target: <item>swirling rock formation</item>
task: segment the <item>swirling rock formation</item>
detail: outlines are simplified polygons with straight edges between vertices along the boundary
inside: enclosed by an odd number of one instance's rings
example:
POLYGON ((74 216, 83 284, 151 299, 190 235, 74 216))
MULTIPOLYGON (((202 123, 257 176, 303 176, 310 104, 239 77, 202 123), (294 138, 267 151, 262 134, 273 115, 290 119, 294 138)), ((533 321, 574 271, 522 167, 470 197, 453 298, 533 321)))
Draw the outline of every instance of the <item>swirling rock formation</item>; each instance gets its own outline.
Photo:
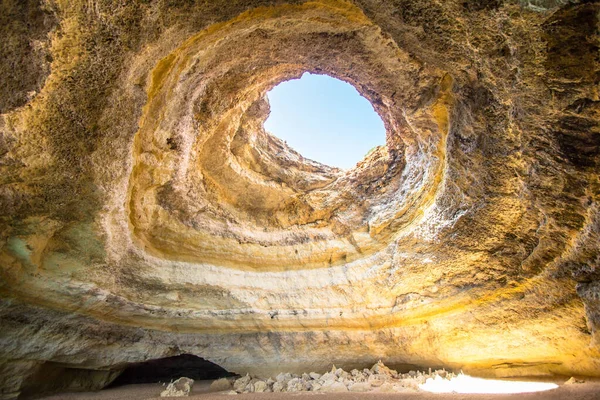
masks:
POLYGON ((182 354, 195 354, 234 372, 274 375, 279 371, 324 370, 332 363, 350 369, 378 361, 451 368, 492 376, 555 374, 600 376, 600 164, 598 22, 600 7, 596 1, 573 1, 449 0, 171 1, 127 2, 115 0, 39 1, 3 1, 0 16, 5 41, 1 42, 0 153, 0 386, 4 398, 48 390, 103 387, 130 363, 182 354), (269 110, 265 92, 277 84, 307 71, 331 75, 354 85, 373 105, 386 124, 387 142, 347 172, 305 159, 263 129, 269 110))

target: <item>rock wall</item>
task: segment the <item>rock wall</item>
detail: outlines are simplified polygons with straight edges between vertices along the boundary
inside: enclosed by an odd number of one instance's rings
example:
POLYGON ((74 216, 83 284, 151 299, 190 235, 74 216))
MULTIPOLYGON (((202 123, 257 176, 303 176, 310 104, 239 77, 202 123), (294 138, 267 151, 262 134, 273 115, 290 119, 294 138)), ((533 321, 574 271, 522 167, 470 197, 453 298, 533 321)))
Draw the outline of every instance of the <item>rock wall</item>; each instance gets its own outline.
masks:
MULTIPOLYGON (((595 1, 433 1, 429 0, 191 1, 34 0, 2 3, 2 28, 9 40, 0 43, 0 113, 0 373, 0 391, 6 399, 40 390, 39 371, 79 370, 95 388, 105 385, 130 363, 191 353, 233 372, 275 376, 278 371, 326 370, 332 363, 347 369, 383 362, 459 369, 480 375, 501 376, 572 374, 600 376, 600 162, 598 26, 599 4, 595 1), (353 84, 372 104, 385 123, 388 142, 346 172, 305 159, 263 129, 269 109, 265 94, 272 86, 307 72, 327 74, 353 84)), ((62 373, 66 387, 79 388, 73 373, 62 373)))

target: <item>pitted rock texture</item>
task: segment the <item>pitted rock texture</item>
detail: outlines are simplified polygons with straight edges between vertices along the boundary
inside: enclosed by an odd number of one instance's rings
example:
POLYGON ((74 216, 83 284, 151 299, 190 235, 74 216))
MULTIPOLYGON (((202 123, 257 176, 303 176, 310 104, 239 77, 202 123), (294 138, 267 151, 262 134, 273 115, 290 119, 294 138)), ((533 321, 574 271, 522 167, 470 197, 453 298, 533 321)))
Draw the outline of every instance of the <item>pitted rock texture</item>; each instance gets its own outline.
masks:
POLYGON ((489 376, 548 375, 600 375, 600 182, 598 19, 600 5, 595 1, 487 1, 363 0, 166 2, 73 1, 3 2, 3 29, 11 39, 0 46, 0 85, 9 89, 0 94, 0 386, 4 398, 37 391, 43 371, 53 370, 62 388, 77 388, 82 377, 101 388, 130 363, 192 353, 235 373, 265 376, 284 371, 322 370, 332 363, 345 368, 363 367, 382 358, 386 363, 442 367, 489 376), (354 85, 373 105, 386 124, 387 142, 347 172, 308 160, 263 130, 268 111, 267 90, 306 71, 331 75, 354 85))

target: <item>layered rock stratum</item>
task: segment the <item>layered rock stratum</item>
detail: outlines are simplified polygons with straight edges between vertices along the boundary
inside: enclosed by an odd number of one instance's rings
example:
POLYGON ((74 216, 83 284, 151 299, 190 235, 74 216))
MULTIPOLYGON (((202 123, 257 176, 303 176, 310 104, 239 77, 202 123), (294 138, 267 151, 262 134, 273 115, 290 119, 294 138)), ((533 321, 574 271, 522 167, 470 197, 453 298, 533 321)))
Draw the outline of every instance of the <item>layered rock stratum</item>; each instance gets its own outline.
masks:
POLYGON ((261 375, 326 369, 333 363, 346 369, 365 367, 380 359, 392 366, 402 364, 460 369, 480 376, 559 375, 600 376, 600 162, 598 24, 598 1, 536 0, 398 0, 228 1, 10 0, 0 3, 0 301, 0 391, 4 399, 61 389, 96 389, 110 383, 128 364, 181 354, 198 355, 236 373, 261 375), (345 172, 305 159, 262 128, 270 109, 265 93, 279 83, 307 72, 326 74, 350 83, 372 103, 386 125, 387 143, 345 172))

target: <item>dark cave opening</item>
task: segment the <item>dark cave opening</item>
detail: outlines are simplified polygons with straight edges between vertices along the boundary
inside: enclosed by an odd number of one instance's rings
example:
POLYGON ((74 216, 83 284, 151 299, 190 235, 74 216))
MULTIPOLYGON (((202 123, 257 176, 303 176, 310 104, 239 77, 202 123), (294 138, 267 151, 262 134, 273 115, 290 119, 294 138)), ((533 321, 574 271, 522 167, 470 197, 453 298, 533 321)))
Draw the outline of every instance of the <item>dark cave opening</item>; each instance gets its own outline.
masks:
POLYGON ((168 382, 175 380, 181 377, 187 377, 196 380, 212 380, 236 375, 215 364, 200 357, 188 354, 182 355, 151 360, 145 362, 130 364, 108 387, 114 387, 133 384, 168 382))

